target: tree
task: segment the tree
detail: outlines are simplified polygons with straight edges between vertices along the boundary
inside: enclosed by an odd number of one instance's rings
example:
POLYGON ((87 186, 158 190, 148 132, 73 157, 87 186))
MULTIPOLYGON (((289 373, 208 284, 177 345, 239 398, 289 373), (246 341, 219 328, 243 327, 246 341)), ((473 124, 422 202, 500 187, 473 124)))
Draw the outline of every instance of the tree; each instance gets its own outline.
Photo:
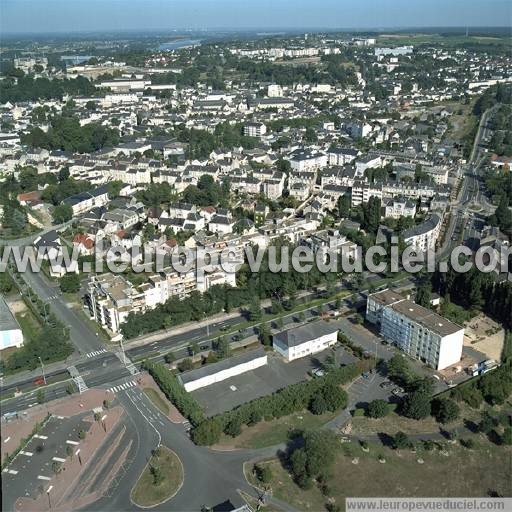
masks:
POLYGON ((400 431, 396 433, 396 434, 393 438, 393 448, 397 450, 406 448, 410 446, 410 444, 409 440, 407 436, 404 432, 400 431))
POLYGON ((483 433, 487 435, 491 433, 495 426, 495 421, 493 417, 486 411, 484 411, 481 417, 481 421, 479 422, 478 427, 479 432, 483 433))
POLYGON ((386 367, 389 379, 393 381, 402 386, 406 386, 413 380, 414 376, 405 357, 399 354, 395 354, 386 364, 386 367))
POLYGON ((448 398, 433 400, 432 407, 433 413, 437 421, 444 424, 452 422, 458 419, 460 414, 460 409, 456 402, 448 398))
POLYGON ((79 274, 73 273, 68 273, 61 277, 59 282, 60 288, 63 293, 77 293, 80 289, 80 279, 79 274))
POLYGON ((214 418, 201 422, 193 431, 192 434, 193 442, 199 445, 205 445, 210 446, 217 443, 219 441, 222 430, 221 423, 214 418))
POLYGON ((169 364, 173 363, 176 359, 176 358, 173 352, 167 352, 169 353, 165 354, 164 359, 165 363, 169 364))
POLYGON ((261 412, 255 409, 256 410, 251 411, 250 416, 249 414, 248 426, 252 426, 255 425, 261 421, 262 417, 262 416, 261 412))
POLYGON ((389 414, 390 410, 389 404, 384 400, 380 399, 376 399, 371 402, 368 405, 367 413, 369 417, 374 418, 381 418, 386 416, 389 414))
POLYGON ((338 410, 346 406, 347 402, 347 396, 346 392, 334 383, 329 381, 322 387, 322 394, 326 404, 327 410, 333 412, 338 410))
POLYGON ((225 358, 230 357, 231 353, 231 349, 229 341, 227 340, 225 336, 222 336, 218 338, 214 344, 214 349, 217 356, 222 359, 225 358))
POLYGON ((60 462, 55 461, 53 462, 52 463, 52 470, 55 475, 57 475, 61 472, 62 468, 62 466, 60 462))
POLYGON ((323 395, 321 394, 317 394, 312 400, 310 404, 309 408, 313 414, 318 415, 324 414, 328 409, 326 401, 323 395))
POLYGON ((0 293, 5 295, 9 293, 13 288, 13 284, 12 280, 10 276, 7 272, 1 272, 0 275, 0 293))
POLYGON ((241 434, 241 427, 242 427, 240 419, 237 415, 226 425, 226 427, 224 430, 225 434, 230 436, 232 437, 236 437, 241 434))
POLYGON ((260 321, 262 316, 261 311, 261 304, 259 298, 255 298, 251 301, 250 306, 248 312, 249 320, 255 322, 260 321))
POLYGON ((271 335, 270 330, 267 324, 263 323, 259 325, 258 332, 258 338, 261 344, 265 345, 266 346, 270 346, 271 344, 271 335))
POLYGON ((45 399, 45 394, 44 390, 40 389, 39 389, 36 394, 36 399, 39 404, 40 404, 44 403, 45 399))
POLYGON ((108 194, 110 199, 113 199, 119 196, 121 190, 124 185, 121 181, 115 180, 114 181, 108 182, 107 186, 108 190, 108 194))
POLYGON ((271 482, 272 478, 272 471, 268 464, 262 465, 264 464, 255 464, 254 468, 254 472, 259 481, 265 484, 267 484, 271 482))
POLYGON ((164 476, 160 466, 152 465, 150 467, 150 471, 153 478, 152 482, 154 486, 158 486, 163 482, 164 478, 164 476))
POLYGON ((432 384, 429 379, 424 379, 415 384, 415 389, 409 393, 406 396, 402 406, 402 411, 405 416, 418 420, 428 417, 431 413, 431 406, 432 384))
POLYGON ((59 224, 64 223, 72 219, 73 215, 73 211, 72 207, 68 204, 60 204, 54 208, 52 216, 55 223, 59 224))
POLYGON ((512 427, 509 426, 505 428, 501 439, 503 444, 508 445, 512 445, 512 427))
POLYGON ((192 359, 188 358, 184 359, 178 363, 177 367, 180 372, 191 371, 194 367, 194 365, 192 359))
POLYGON ((307 461, 308 457, 304 448, 300 448, 293 451, 290 457, 289 464, 290 462, 291 472, 295 481, 300 487, 304 488, 308 488, 311 484, 311 480, 308 474, 307 469, 307 461))
POLYGON ((426 308, 430 307, 431 296, 432 286, 430 280, 424 279, 418 286, 416 292, 416 303, 426 308))
POLYGON ((61 182, 66 181, 70 176, 70 171, 68 166, 64 166, 59 170, 58 177, 58 181, 61 182))

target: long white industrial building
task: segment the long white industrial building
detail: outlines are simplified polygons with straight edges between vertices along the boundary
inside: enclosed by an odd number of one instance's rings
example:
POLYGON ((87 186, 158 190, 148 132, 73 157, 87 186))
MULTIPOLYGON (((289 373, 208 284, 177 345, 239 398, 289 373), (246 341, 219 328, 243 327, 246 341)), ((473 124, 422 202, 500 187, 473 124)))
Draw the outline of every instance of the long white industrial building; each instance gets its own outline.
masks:
POLYGON ((0 350, 12 347, 19 347, 23 345, 23 335, 20 326, 10 310, 7 304, 2 296, 0 296, 0 350))
POLYGON ((217 383, 230 378, 253 370, 267 364, 267 356, 263 348, 263 346, 254 350, 248 351, 236 356, 222 360, 216 363, 209 364, 200 368, 186 372, 178 376, 178 379, 188 392, 217 383))

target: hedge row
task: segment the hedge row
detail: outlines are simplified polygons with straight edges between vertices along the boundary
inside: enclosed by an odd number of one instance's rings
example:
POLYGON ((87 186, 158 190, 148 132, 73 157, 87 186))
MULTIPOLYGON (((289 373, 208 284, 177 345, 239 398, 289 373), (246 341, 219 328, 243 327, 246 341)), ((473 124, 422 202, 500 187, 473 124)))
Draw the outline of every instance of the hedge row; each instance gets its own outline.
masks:
POLYGON ((174 404, 181 414, 188 419, 193 426, 196 426, 205 420, 204 413, 201 407, 191 394, 188 393, 180 383, 174 374, 170 371, 162 364, 152 363, 145 361, 142 366, 148 370, 150 374, 172 404, 174 404))
MULTIPOLYGON (((277 391, 270 395, 262 397, 241 405, 232 410, 207 419, 196 427, 193 432, 193 439, 196 444, 202 444, 206 445, 213 444, 218 441, 222 432, 232 423, 251 425, 257 423, 262 419, 269 420, 301 411, 309 407, 313 398, 322 393, 329 387, 342 385, 354 379, 363 371, 368 368, 368 363, 359 362, 330 371, 326 376, 297 383, 277 391)), ((340 407, 346 404, 346 400, 342 400, 340 407)))

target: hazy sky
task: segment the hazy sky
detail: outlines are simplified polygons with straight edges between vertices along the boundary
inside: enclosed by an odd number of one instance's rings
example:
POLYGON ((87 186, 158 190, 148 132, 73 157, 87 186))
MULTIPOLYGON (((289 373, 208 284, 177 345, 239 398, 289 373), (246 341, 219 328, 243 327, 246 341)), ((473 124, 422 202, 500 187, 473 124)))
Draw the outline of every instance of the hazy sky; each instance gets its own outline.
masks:
POLYGON ((1 33, 26 32, 102 31, 114 30, 208 28, 314 28, 375 28, 437 26, 508 26, 511 21, 511 2, 507 0, 0 0, 0 29, 1 33))

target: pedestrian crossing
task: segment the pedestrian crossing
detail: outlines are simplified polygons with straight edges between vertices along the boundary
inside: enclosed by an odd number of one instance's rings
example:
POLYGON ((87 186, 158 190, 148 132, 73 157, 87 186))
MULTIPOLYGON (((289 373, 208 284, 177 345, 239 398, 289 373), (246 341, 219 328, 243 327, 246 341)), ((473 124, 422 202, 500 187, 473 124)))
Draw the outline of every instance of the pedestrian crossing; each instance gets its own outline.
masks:
POLYGON ((126 390, 135 386, 136 386, 136 381, 131 381, 126 383, 115 386, 112 387, 108 389, 109 392, 116 393, 126 390))
POLYGON ((108 351, 105 349, 100 349, 102 350, 93 351, 86 354, 87 359, 88 358, 92 358, 105 353, 108 351))

